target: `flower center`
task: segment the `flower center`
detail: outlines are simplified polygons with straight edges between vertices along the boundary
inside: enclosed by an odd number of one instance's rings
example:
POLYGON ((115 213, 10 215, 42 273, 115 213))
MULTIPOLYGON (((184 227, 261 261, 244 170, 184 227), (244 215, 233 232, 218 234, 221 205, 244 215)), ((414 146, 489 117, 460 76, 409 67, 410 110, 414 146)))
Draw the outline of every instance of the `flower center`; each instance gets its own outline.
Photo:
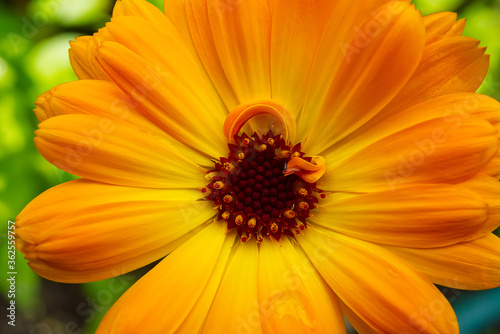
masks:
POLYGON ((245 242, 254 237, 258 244, 262 242, 264 237, 270 236, 279 241, 283 235, 293 236, 302 232, 307 226, 306 218, 314 211, 318 202, 317 193, 321 197, 325 196, 322 191, 316 188, 317 174, 323 174, 324 166, 314 160, 321 157, 305 157, 300 144, 294 146, 287 144, 282 135, 275 135, 270 131, 264 135, 254 133, 251 137, 244 133, 240 135, 234 135, 232 142, 228 144, 229 150, 229 156, 215 163, 215 168, 207 173, 207 178, 211 181, 203 191, 210 192, 205 198, 215 203, 215 208, 219 211, 218 218, 227 222, 228 230, 236 229, 241 241, 245 242))

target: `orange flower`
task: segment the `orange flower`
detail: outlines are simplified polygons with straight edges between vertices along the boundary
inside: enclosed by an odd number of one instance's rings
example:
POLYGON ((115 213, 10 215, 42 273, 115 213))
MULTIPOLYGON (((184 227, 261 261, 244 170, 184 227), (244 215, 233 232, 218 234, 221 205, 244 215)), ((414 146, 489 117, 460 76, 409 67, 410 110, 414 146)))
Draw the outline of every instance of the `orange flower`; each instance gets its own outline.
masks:
POLYGON ((143 0, 123 0, 117 2, 111 22, 93 36, 79 37, 71 44, 70 59, 79 80, 63 84, 40 96, 35 111, 40 123, 35 142, 40 153, 56 166, 83 178, 54 187, 37 197, 18 215, 17 228, 22 250, 34 271, 47 279, 71 283, 94 281, 119 275, 166 257, 118 300, 101 323, 98 333, 344 333, 343 314, 360 332, 458 333, 458 324, 450 304, 432 283, 467 289, 485 289, 500 286, 500 240, 490 232, 500 225, 499 102, 475 92, 487 72, 488 58, 476 40, 461 36, 465 22, 449 12, 422 17, 408 1, 304 0, 245 1, 167 0, 164 14, 143 0))

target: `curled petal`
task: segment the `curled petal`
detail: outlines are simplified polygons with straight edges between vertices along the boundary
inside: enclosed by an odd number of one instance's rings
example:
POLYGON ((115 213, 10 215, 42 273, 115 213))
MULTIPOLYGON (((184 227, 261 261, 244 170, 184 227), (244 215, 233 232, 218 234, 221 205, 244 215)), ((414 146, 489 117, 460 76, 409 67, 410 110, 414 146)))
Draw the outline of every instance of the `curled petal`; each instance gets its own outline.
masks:
POLYGON ((307 162, 307 161, 301 158, 297 157, 293 157, 287 164, 287 168, 284 172, 285 176, 292 174, 297 175, 305 181, 311 183, 315 183, 322 177, 326 170, 326 160, 320 156, 316 156, 311 159, 311 162, 307 162))
POLYGON ((254 117, 258 115, 267 114, 277 118, 285 128, 285 138, 288 140, 293 140, 295 136, 295 128, 296 130, 295 122, 289 113, 282 107, 278 104, 272 101, 251 101, 253 102, 242 104, 240 105, 230 112, 224 123, 224 134, 230 141, 241 130, 244 125, 254 117))

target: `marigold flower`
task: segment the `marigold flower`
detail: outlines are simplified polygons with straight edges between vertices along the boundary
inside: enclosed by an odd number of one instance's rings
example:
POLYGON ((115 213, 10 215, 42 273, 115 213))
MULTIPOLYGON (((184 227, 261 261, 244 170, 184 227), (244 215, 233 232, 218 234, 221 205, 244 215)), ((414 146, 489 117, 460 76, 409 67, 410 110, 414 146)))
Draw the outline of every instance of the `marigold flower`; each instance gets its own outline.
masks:
POLYGON ((440 13, 424 17, 407 1, 316 0, 247 0, 243 1, 165 0, 165 14, 144 0, 123 0, 116 3, 111 22, 92 36, 79 37, 71 43, 70 58, 79 81, 61 84, 38 98, 35 111, 40 123, 34 140, 40 153, 54 165, 82 178, 49 189, 26 206, 16 220, 21 249, 33 270, 47 279, 71 283, 95 281, 122 274, 166 257, 119 299, 101 322, 99 333, 345 333, 342 314, 362 333, 459 333, 453 308, 433 284, 468 289, 486 289, 500 286, 500 239, 491 233, 500 225, 500 167, 499 138, 500 104, 492 98, 474 93, 486 74, 489 60, 477 40, 462 36, 464 22, 451 13, 440 13))

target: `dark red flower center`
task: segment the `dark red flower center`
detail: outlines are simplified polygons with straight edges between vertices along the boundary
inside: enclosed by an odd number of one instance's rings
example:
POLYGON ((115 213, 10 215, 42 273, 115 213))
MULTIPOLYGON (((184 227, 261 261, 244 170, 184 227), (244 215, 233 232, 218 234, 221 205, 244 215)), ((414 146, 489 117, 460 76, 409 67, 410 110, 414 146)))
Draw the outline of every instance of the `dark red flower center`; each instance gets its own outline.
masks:
POLYGON ((203 191, 209 193, 206 198, 214 203, 219 212, 217 219, 227 221, 228 230, 236 229, 243 243, 254 237, 259 244, 265 236, 271 236, 279 241, 282 235, 294 236, 304 230, 307 226, 306 218, 315 210, 318 199, 314 194, 323 192, 316 188, 316 183, 308 183, 295 174, 284 175, 287 162, 294 157, 299 157, 310 163, 311 158, 304 157, 300 144, 293 146, 287 144, 281 135, 274 135, 271 131, 264 135, 259 135, 255 133, 250 137, 244 133, 240 136, 234 137, 234 142, 229 144, 229 156, 215 163, 215 168, 207 173, 211 181, 203 191))

